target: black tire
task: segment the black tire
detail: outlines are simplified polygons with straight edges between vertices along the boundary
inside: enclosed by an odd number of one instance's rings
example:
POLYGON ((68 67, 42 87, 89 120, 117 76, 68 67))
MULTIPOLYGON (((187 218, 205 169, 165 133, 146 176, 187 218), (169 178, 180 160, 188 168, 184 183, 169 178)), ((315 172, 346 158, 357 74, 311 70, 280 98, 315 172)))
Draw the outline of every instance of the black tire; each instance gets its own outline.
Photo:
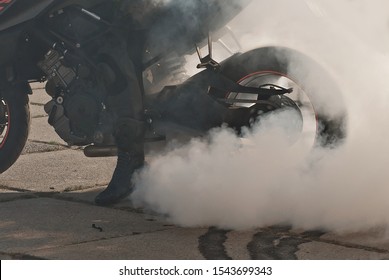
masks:
MULTIPOLYGON (((291 80, 306 93, 315 112, 317 125, 315 144, 317 146, 333 147, 339 145, 344 139, 346 135, 346 112, 341 92, 333 79, 323 67, 313 60, 305 55, 292 49, 280 47, 263 47, 246 53, 233 56, 221 64, 221 70, 223 74, 233 80, 238 82, 254 73, 271 73, 282 77, 286 77, 291 80)), ((212 88, 209 93, 219 98, 226 98, 226 93, 212 88)))
POLYGON ((2 173, 11 167, 19 157, 26 143, 28 137, 30 125, 30 115, 28 94, 28 86, 24 85, 1 88, 0 100, 2 108, 0 111, 0 119, 3 124, 2 129, 0 129, 1 134, 0 143, 0 173, 2 173))

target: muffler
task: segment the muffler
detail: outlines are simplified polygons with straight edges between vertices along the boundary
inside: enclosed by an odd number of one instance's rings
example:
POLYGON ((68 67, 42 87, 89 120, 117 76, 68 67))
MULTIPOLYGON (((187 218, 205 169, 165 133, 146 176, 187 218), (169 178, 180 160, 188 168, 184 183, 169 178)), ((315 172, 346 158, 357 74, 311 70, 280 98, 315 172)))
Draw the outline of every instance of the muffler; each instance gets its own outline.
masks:
POLYGON ((92 145, 85 147, 83 151, 84 151, 84 156, 93 158, 96 157, 110 157, 117 156, 118 150, 116 146, 99 146, 92 145))

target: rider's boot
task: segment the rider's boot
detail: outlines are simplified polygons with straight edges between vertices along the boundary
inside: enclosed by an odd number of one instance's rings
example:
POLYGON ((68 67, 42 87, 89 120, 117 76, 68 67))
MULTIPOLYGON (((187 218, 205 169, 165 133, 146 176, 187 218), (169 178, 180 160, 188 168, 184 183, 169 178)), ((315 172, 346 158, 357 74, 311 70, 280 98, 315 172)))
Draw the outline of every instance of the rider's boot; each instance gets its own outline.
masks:
POLYGON ((106 206, 112 205, 118 202, 126 197, 131 194, 134 188, 134 184, 132 181, 132 179, 134 172, 142 167, 144 163, 144 155, 132 156, 129 153, 119 149, 117 163, 114 173, 108 187, 95 198, 95 202, 97 205, 106 206))
POLYGON ((119 122, 116 133, 116 137, 118 149, 118 153, 117 164, 111 180, 107 188, 95 197, 95 202, 97 205, 106 206, 115 204, 132 193, 134 189, 134 184, 132 181, 134 173, 144 166, 144 151, 143 147, 144 127, 143 122, 127 119, 119 122))

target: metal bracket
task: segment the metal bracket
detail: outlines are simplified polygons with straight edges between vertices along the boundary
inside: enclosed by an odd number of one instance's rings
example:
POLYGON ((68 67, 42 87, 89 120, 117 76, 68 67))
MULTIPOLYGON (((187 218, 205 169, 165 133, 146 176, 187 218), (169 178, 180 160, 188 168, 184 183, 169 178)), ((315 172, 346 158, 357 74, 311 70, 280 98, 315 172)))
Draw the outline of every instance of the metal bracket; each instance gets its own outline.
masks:
POLYGON ((204 57, 202 57, 201 51, 198 45, 196 45, 196 49, 198 56, 200 60, 200 64, 197 65, 198 70, 199 69, 204 68, 213 70, 217 70, 220 68, 220 64, 212 58, 213 53, 212 46, 212 38, 209 32, 208 34, 208 55, 207 55, 204 57))
MULTIPOLYGON (((275 88, 253 87, 249 87, 241 85, 230 79, 222 74, 222 73, 209 70, 205 70, 209 72, 207 76, 209 80, 209 86, 219 90, 227 92, 246 93, 253 94, 257 95, 257 100, 264 100, 276 95, 282 95, 294 92, 293 91, 293 88, 286 89, 282 88, 275 88)), ((252 103, 254 102, 249 102, 252 103)))

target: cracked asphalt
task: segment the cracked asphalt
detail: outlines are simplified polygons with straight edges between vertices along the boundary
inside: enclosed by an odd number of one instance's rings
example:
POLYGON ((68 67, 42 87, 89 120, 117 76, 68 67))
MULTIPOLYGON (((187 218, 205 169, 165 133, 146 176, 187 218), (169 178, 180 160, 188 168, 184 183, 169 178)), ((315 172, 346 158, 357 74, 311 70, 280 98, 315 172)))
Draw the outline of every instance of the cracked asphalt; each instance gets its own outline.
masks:
POLYGON ((130 200, 126 200, 113 207, 99 207, 93 204, 94 197, 109 181, 115 165, 115 158, 91 159, 85 157, 80 149, 70 148, 59 138, 47 123, 47 117, 42 107, 49 99, 41 85, 37 84, 30 99, 32 119, 31 133, 23 154, 12 168, 0 175, 0 260, 20 259, 101 260, 108 259, 119 260, 152 260, 156 259, 171 260, 195 260, 199 259, 228 260, 232 259, 243 260, 257 259, 262 260, 292 260, 297 259, 320 260, 376 260, 389 259, 389 242, 385 229, 377 228, 367 232, 358 232, 345 235, 339 235, 327 232, 293 230, 286 226, 277 226, 246 231, 231 231, 214 228, 183 228, 173 225, 162 216, 133 207, 130 200))

